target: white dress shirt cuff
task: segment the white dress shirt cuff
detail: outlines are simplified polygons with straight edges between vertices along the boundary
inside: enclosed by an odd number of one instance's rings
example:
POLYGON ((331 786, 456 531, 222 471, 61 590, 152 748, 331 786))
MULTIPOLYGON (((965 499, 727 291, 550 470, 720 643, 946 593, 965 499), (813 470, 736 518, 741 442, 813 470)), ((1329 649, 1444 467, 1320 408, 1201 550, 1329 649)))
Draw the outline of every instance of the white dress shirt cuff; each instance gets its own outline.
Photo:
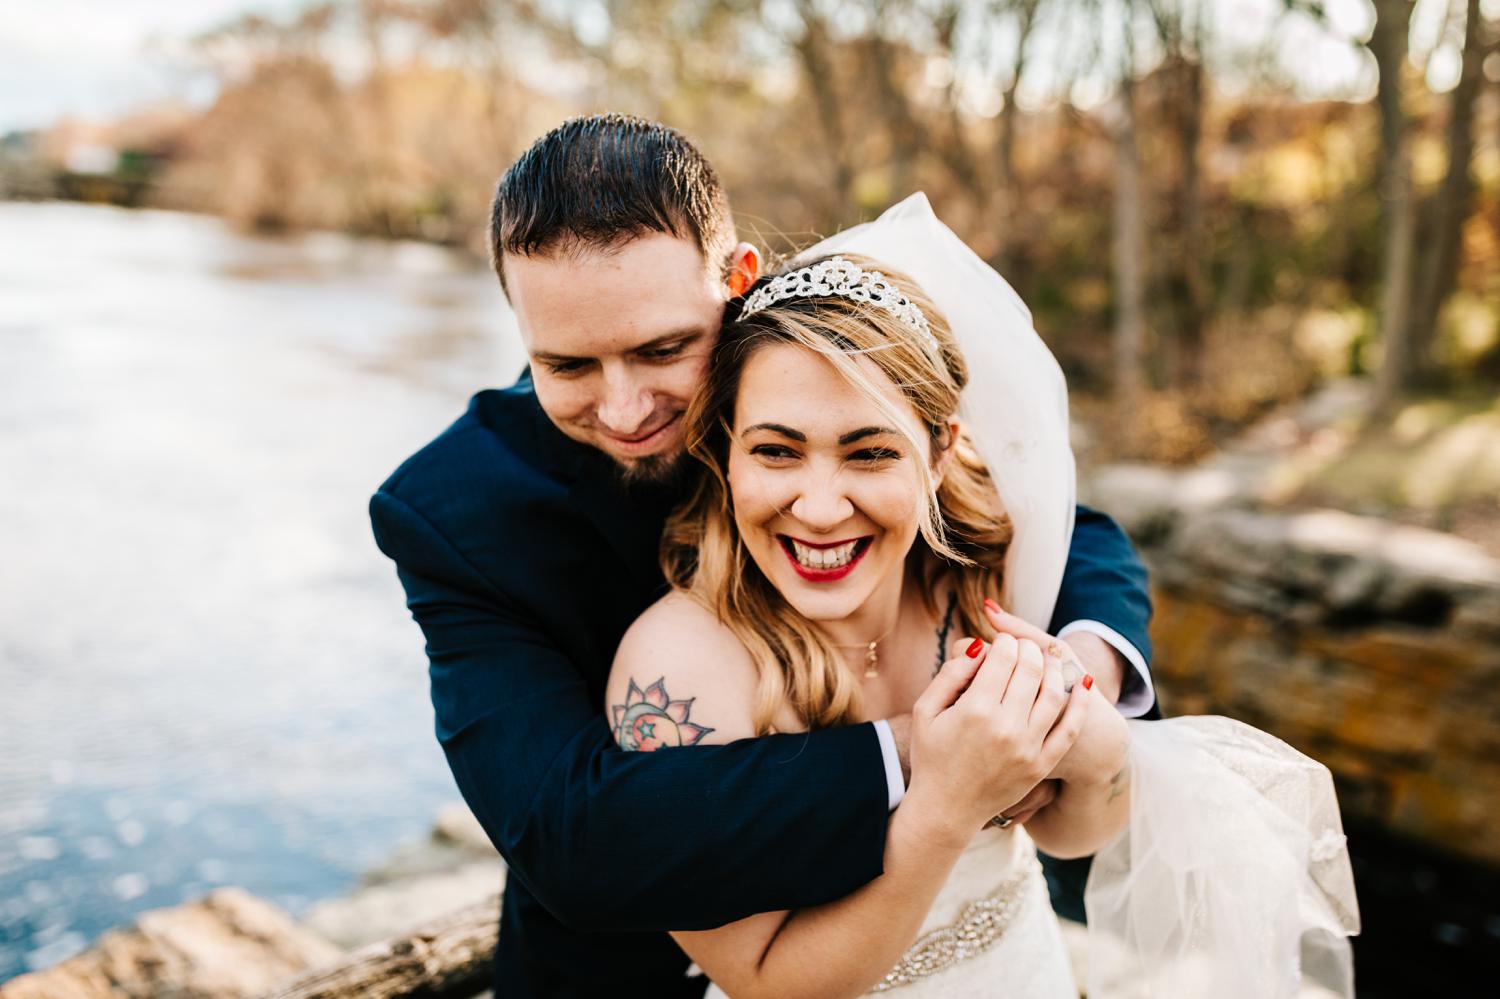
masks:
POLYGON ((904 796, 906 788, 895 742, 888 720, 882 719, 873 722, 879 742, 883 758, 888 790, 888 808, 893 811, 900 803, 904 796))
POLYGON ((1128 673, 1123 679, 1120 699, 1116 706, 1120 713, 1127 718, 1141 717, 1150 709, 1156 699, 1150 672, 1140 651, 1115 630, 1104 624, 1093 620, 1084 619, 1071 622, 1059 631, 1058 638, 1065 640, 1069 634, 1082 631, 1098 636, 1122 655, 1134 670, 1139 682, 1135 681, 1128 673))

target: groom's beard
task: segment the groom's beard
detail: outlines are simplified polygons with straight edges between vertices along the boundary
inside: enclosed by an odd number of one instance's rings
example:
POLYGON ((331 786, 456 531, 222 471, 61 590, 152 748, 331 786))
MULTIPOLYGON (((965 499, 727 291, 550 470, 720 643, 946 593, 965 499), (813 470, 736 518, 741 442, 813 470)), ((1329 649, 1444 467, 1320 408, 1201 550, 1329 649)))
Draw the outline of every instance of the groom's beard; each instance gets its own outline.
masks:
POLYGON ((648 455, 627 463, 612 461, 617 481, 628 490, 670 491, 687 484, 695 464, 684 450, 669 454, 648 455))

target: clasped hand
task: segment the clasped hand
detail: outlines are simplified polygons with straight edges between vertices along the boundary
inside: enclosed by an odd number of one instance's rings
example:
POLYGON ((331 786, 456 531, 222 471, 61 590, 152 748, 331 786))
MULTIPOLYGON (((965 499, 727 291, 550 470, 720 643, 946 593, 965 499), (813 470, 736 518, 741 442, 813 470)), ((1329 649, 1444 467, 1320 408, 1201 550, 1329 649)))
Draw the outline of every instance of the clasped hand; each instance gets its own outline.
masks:
POLYGON ((906 804, 930 811, 938 833, 964 843, 992 817, 1013 806, 1054 771, 1079 739, 1088 710, 1089 686, 1077 682, 1070 695, 1065 688, 1060 659, 1046 656, 1035 642, 1001 634, 991 646, 976 640, 965 651, 945 664, 913 707, 911 746, 912 777, 906 804))
POLYGON ((1009 635, 1020 641, 1031 640, 1043 650, 1049 665, 1055 660, 1059 663, 1065 687, 1069 689, 1081 682, 1090 687, 1082 729, 1077 740, 1042 784, 1007 814, 1022 822, 1051 801, 1058 781, 1084 785, 1108 783, 1124 764, 1129 735, 1125 720, 1114 706, 1122 681, 1119 656, 1111 651, 1104 663, 1094 662, 1113 674, 1104 681, 1084 665, 1084 658, 1066 641, 1054 637, 1023 619, 1007 613, 991 601, 985 601, 989 619, 999 633, 1009 635))
POLYGON ((1066 677, 1066 664, 1077 662, 1063 643, 1049 639, 1045 647, 1035 641, 1001 633, 990 646, 976 640, 944 665, 912 710, 911 779, 907 800, 914 808, 930 809, 939 833, 964 843, 991 818, 1001 814, 1023 821, 1052 801, 1057 781, 1087 783, 1106 780, 1118 769, 1119 733, 1125 722, 1086 676, 1066 677))

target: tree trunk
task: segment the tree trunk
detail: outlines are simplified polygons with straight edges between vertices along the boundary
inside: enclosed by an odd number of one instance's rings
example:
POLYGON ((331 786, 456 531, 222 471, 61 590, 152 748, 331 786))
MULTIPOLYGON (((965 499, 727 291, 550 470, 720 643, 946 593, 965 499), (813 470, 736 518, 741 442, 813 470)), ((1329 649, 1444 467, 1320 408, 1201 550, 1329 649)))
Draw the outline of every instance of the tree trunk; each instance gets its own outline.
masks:
POLYGON ((1382 276, 1379 309, 1379 336, 1385 350, 1377 381, 1377 402, 1389 406, 1411 383, 1410 311, 1416 216, 1410 171, 1409 130, 1404 108, 1402 76, 1408 52, 1408 37, 1412 0, 1375 0, 1376 20, 1369 45, 1379 68, 1377 103, 1381 117, 1380 185, 1383 204, 1382 276))
POLYGON ((1015 141, 1017 117, 1015 98, 1026 64, 1027 45, 1033 28, 1040 0, 1022 0, 1018 5, 1019 23, 1013 73, 1003 92, 997 143, 996 158, 999 170, 994 199, 998 205, 998 246, 995 256, 996 266, 1004 272, 1009 266, 1012 242, 1013 216, 1019 203, 1015 173, 1015 141))
POLYGON ((1178 170, 1172 238, 1168 244, 1168 278, 1164 285, 1165 310, 1171 324, 1160 331, 1160 362, 1168 383, 1179 387, 1196 384, 1200 376, 1204 333, 1210 307, 1209 281, 1206 269, 1203 175, 1201 163, 1207 80, 1203 59, 1211 9, 1201 0, 1147 0, 1163 54, 1161 66, 1154 75, 1164 90, 1165 114, 1177 156, 1178 170))
POLYGON ((883 2, 875 7, 876 22, 865 50, 867 70, 872 76, 888 133, 891 161, 892 203, 913 191, 916 161, 920 150, 926 144, 924 128, 919 116, 912 111, 905 92, 898 62, 900 52, 887 40, 882 31, 885 10, 883 2))
POLYGON ((803 34, 795 45, 811 89, 830 164, 832 182, 837 203, 833 221, 840 223, 848 221, 857 214, 853 193, 853 172, 843 130, 839 96, 833 68, 827 49, 826 30, 810 3, 804 2, 798 8, 804 23, 803 34))
POLYGON ((1181 230, 1179 267, 1183 297, 1177 308, 1179 319, 1177 333, 1178 362, 1173 377, 1179 385, 1195 385, 1200 375, 1203 350, 1204 328, 1210 309, 1209 283, 1205 265, 1206 258, 1203 184, 1200 157, 1202 141, 1205 98, 1205 74, 1203 64, 1195 58, 1185 58, 1179 67, 1182 97, 1178 112, 1178 139, 1182 173, 1179 210, 1181 230))
POLYGON ((1442 306, 1455 287, 1461 255, 1463 226, 1471 208, 1474 186, 1470 168, 1473 156, 1476 99, 1483 82, 1483 63, 1492 46, 1483 25, 1480 0, 1468 0, 1461 77, 1451 96, 1447 136, 1448 159, 1445 177, 1423 214, 1432 223, 1431 239, 1424 241, 1426 253, 1422 261, 1414 294, 1411 318, 1412 367, 1415 376, 1427 382, 1436 375, 1438 318, 1442 306))
MULTIPOLYGON (((946 90, 945 104, 947 109, 948 141, 940 147, 942 158, 950 173, 964 189, 972 204, 974 214, 981 219, 988 218, 990 200, 993 195, 992 186, 987 184, 969 144, 966 126, 960 108, 956 51, 958 26, 966 4, 959 0, 952 0, 933 20, 941 52, 945 54, 953 68, 946 90)), ((982 234, 977 239, 976 251, 985 256, 989 252, 982 246, 990 234, 982 234)))
POLYGON ((1115 179, 1112 252, 1116 303, 1113 334, 1114 384, 1118 417, 1126 426, 1133 420, 1144 395, 1143 361, 1145 334, 1144 305, 1144 223, 1140 154, 1138 145, 1134 82, 1127 73, 1120 86, 1121 119, 1115 131, 1115 179))
POLYGON ((286 983, 261 999, 401 999, 420 996, 424 999, 466 999, 481 992, 493 974, 493 954, 497 939, 498 898, 452 912, 406 934, 359 949, 342 960, 286 983))

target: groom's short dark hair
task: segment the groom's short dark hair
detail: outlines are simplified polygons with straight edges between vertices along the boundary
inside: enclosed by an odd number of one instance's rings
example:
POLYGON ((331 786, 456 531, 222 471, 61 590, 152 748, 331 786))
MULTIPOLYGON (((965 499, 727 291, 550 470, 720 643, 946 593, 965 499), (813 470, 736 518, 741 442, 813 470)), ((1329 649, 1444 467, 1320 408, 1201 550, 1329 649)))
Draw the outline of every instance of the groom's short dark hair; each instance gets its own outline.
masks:
POLYGON ((529 255, 582 247, 615 246, 652 232, 693 239, 708 264, 727 274, 735 234, 728 199, 707 159, 680 133, 666 125, 629 115, 614 113, 570 119, 540 138, 507 171, 498 184, 491 211, 490 236, 492 263, 504 286, 504 254, 529 255))

